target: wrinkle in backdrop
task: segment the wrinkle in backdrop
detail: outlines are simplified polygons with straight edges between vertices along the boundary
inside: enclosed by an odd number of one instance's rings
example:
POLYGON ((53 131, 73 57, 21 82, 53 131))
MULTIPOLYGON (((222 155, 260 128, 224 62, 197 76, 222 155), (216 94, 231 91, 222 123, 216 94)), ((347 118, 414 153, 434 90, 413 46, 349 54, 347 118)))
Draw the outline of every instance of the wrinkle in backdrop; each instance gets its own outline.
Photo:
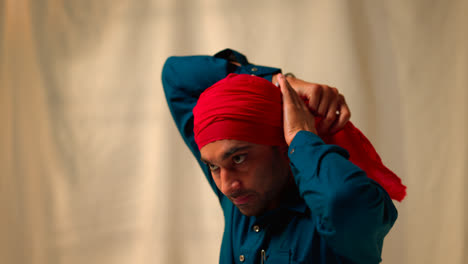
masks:
POLYGON ((198 0, 84 1, 49 0, 31 1, 0 0, 0 248, 0 263, 200 263, 217 263, 223 225, 221 209, 199 169, 177 133, 164 100, 160 79, 163 62, 169 55, 212 54, 227 47, 239 50, 255 63, 280 67, 304 79, 337 86, 345 96, 352 111, 352 120, 371 140, 387 165, 399 174, 408 188, 408 198, 398 206, 400 216, 384 244, 383 263, 462 263, 466 256, 468 232, 466 228, 468 196, 464 191, 467 186, 467 106, 468 37, 466 12, 468 5, 463 1, 325 1, 235 1, 198 0))

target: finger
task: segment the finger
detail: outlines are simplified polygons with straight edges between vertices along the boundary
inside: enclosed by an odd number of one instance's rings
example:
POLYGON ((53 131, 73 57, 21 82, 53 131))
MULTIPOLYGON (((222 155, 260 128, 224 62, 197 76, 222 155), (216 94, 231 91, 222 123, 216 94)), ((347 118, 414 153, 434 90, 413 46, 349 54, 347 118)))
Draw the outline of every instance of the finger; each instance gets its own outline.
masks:
POLYGON ((315 123, 314 118, 305 104, 293 88, 289 84, 285 78, 281 75, 278 76, 278 81, 281 91, 283 95, 283 122, 284 136, 287 144, 289 145, 292 140, 299 131, 304 130, 317 134, 315 127, 315 123))
POLYGON ((318 115, 325 117, 328 111, 329 106, 331 101, 333 98, 333 91, 328 86, 324 85, 323 88, 322 95, 320 99, 317 111, 318 115))
POLYGON ((277 78, 280 89, 283 95, 283 102, 286 104, 299 105, 301 100, 295 91, 291 86, 284 76, 285 75, 279 74, 278 74, 277 78))
POLYGON ((281 73, 277 74, 277 86, 279 87, 282 94, 282 98, 283 102, 284 105, 293 103, 292 102, 292 99, 290 93, 290 91, 287 86, 281 73))
POLYGON ((309 109, 315 114, 318 114, 318 111, 319 103, 321 99, 323 90, 321 85, 316 84, 312 86, 311 87, 306 95, 305 95, 309 101, 308 104, 309 109))
POLYGON ((340 99, 341 103, 339 109, 339 114, 338 118, 335 122, 330 128, 330 134, 334 134, 343 128, 350 119, 351 115, 351 113, 348 106, 345 101, 343 96, 340 93, 340 99))
POLYGON ((296 124, 295 120, 298 116, 294 113, 297 111, 296 103, 294 97, 294 91, 289 88, 288 84, 282 74, 278 74, 277 77, 278 84, 280 88, 282 94, 283 106, 283 125, 285 141, 289 145, 296 133, 297 133, 294 128, 295 124, 296 124))
POLYGON ((340 117, 337 115, 339 107, 339 94, 337 93, 331 101, 329 105, 329 107, 326 114, 322 120, 320 124, 319 133, 323 134, 327 134, 330 132, 329 130, 334 123, 336 119, 340 117))

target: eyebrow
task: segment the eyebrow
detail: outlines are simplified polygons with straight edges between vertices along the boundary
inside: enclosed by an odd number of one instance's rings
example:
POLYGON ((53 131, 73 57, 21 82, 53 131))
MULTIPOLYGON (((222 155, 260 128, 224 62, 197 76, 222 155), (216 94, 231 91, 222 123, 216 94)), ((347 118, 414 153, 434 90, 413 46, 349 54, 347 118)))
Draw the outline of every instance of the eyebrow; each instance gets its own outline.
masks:
MULTIPOLYGON (((228 158, 237 152, 245 150, 250 148, 253 146, 247 145, 245 146, 236 146, 229 149, 223 153, 222 157, 222 161, 226 160, 228 158)), ((201 161, 208 164, 211 163, 201 157, 201 161)))

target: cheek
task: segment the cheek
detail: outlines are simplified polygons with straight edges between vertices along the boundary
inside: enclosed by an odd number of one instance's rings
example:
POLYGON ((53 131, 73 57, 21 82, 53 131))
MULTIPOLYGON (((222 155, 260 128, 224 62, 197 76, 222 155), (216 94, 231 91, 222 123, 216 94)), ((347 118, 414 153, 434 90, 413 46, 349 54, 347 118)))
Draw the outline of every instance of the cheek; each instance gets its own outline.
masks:
POLYGON ((257 166, 252 166, 248 172, 246 172, 247 177, 245 178, 248 183, 259 192, 265 192, 271 189, 271 185, 273 184, 274 179, 273 174, 274 172, 271 163, 267 163, 261 162, 263 163, 257 163, 257 166))
POLYGON ((266 192, 271 192, 271 191, 275 192, 281 190, 287 181, 289 168, 288 164, 285 164, 283 160, 272 158, 264 162, 262 167, 258 168, 256 173, 258 181, 262 184, 262 189, 266 192), (288 165, 288 168, 284 167, 288 165))
POLYGON ((211 175, 211 176, 216 185, 219 190, 221 190, 221 182, 219 178, 220 177, 215 176, 212 172, 211 175))

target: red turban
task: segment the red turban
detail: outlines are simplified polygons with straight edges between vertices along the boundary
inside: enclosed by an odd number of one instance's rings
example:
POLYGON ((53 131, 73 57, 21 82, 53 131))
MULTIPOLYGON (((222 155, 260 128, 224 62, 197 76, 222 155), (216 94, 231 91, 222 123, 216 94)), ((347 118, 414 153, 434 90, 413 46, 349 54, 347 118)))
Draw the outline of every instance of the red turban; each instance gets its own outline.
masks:
MULTIPOLYGON (((286 145, 283 133, 282 106, 282 97, 280 89, 265 79, 244 74, 230 74, 225 78, 211 86, 202 93, 193 111, 194 115, 194 128, 195 140, 200 150, 205 144, 224 139, 232 139, 245 141, 258 144, 277 146, 286 145)), ((365 171, 368 177, 379 183, 389 194, 391 198, 400 201, 406 196, 406 188, 398 177, 383 164, 379 156, 370 142, 352 123, 348 122, 343 129, 333 135, 321 137, 326 143, 338 145, 346 149, 350 155, 350 161, 365 171)), ((321 121, 316 117, 316 125, 321 121)))
POLYGON ((235 139, 259 144, 277 146, 286 144, 283 133, 282 108, 282 96, 280 90, 270 82, 262 78, 245 74, 239 75, 235 74, 231 74, 204 91, 201 95, 193 111, 194 115, 194 127, 195 141, 200 149, 207 144, 214 141, 224 139, 235 139))

